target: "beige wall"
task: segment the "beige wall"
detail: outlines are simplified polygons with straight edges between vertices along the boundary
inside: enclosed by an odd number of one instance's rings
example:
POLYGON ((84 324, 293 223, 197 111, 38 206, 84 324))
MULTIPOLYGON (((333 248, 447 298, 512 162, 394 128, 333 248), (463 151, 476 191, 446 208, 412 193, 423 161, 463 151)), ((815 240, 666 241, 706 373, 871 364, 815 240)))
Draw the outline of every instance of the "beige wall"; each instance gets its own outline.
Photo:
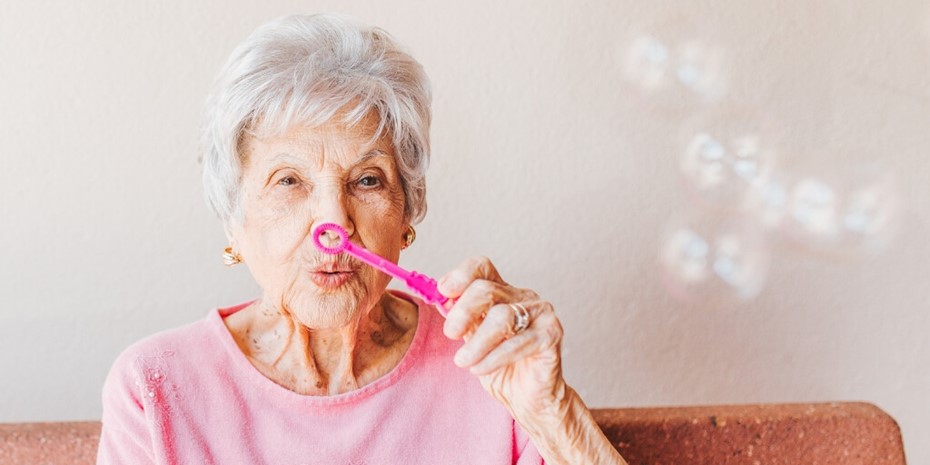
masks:
POLYGON ((0 287, 5 302, 0 313, 0 421, 83 419, 100 417, 99 391, 109 365, 121 349, 145 335, 203 317, 210 307, 235 303, 256 295, 245 269, 226 270, 221 264, 223 231, 202 203, 196 149, 198 112, 213 75, 234 45, 262 21, 291 12, 343 11, 385 28, 406 44, 428 69, 435 92, 434 160, 430 175, 430 213, 419 229, 419 241, 401 260, 410 267, 438 275, 472 254, 490 255, 510 282, 534 288, 556 304, 566 328, 565 373, 592 406, 863 400, 876 403, 900 421, 911 463, 930 463, 930 341, 930 245, 930 82, 929 11, 923 1, 755 1, 649 2, 604 0, 587 2, 360 2, 294 1, 134 2, 95 0, 87 2, 5 2, 0 5, 0 287), (772 120, 783 150, 780 167, 829 173, 878 159, 897 174, 900 230, 883 253, 853 260, 806 252, 772 235, 769 278, 759 297, 748 305, 718 308, 702 303, 679 304, 663 287, 658 264, 659 234, 672 218, 707 212, 689 199, 678 172, 681 127, 705 107, 683 106, 666 95, 646 100, 623 78, 630 33, 659 29, 720 44, 727 56, 728 96, 772 120))

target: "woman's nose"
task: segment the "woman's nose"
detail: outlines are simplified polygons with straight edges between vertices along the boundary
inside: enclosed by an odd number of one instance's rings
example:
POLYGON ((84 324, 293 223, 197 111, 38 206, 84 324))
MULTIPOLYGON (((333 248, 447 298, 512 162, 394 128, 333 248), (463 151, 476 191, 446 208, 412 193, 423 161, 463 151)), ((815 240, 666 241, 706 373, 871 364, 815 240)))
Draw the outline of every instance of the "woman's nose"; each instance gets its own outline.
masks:
MULTIPOLYGON (((343 189, 334 187, 318 189, 314 198, 312 209, 313 217, 310 227, 311 231, 315 230, 319 225, 326 223, 333 223, 338 225, 345 229, 350 238, 354 233, 354 222, 352 221, 351 214, 347 200, 347 196, 343 189)), ((335 246, 339 240, 338 235, 332 234, 325 234, 320 238, 323 244, 329 246, 335 246), (327 240, 332 241, 332 244, 327 244, 327 240)))

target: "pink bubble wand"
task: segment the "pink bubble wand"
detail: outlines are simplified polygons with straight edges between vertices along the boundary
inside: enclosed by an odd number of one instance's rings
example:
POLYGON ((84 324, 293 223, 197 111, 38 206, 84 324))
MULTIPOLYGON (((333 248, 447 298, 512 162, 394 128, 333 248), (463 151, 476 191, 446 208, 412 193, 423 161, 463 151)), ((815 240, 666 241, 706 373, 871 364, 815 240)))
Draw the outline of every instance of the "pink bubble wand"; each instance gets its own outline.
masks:
POLYGON ((333 255, 345 252, 376 269, 405 283, 409 289, 415 292, 427 302, 436 306, 444 318, 448 312, 443 305, 450 299, 438 292, 437 281, 426 275, 403 269, 392 262, 378 255, 350 242, 347 231, 339 225, 332 223, 326 223, 318 226, 313 232, 312 236, 315 246, 322 252, 333 255), (322 244, 320 238, 323 234, 330 231, 334 232, 341 238, 337 245, 329 247, 322 244))

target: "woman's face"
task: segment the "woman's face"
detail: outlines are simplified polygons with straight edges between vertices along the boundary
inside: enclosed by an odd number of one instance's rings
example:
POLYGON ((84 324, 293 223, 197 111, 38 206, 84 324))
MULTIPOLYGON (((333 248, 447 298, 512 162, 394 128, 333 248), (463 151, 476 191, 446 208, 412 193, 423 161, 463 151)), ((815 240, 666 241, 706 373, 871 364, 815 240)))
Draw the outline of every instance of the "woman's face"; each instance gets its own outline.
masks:
POLYGON ((357 318, 359 310, 371 308, 380 298, 391 278, 345 255, 327 255, 315 249, 311 232, 320 224, 332 222, 345 228, 352 242, 394 262, 398 259, 408 225, 404 216, 405 199, 390 140, 384 137, 371 141, 379 122, 374 115, 352 128, 336 121, 315 127, 297 126, 281 136, 246 138, 240 148, 245 157, 241 185, 242 222, 231 224, 228 229, 232 247, 238 251, 264 293, 265 301, 292 315, 304 326, 316 329, 342 327, 357 318))

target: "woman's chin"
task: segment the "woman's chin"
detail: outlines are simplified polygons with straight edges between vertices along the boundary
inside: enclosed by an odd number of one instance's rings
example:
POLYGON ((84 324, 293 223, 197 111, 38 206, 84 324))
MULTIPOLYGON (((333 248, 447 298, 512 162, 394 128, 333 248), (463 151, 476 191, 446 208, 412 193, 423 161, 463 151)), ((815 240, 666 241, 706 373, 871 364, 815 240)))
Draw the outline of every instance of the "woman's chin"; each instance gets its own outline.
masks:
POLYGON ((367 293, 359 286, 352 286, 352 279, 333 288, 324 289, 311 285, 297 298, 288 299, 287 310, 304 326, 314 329, 319 329, 343 327, 356 320, 359 312, 366 300, 367 293))

